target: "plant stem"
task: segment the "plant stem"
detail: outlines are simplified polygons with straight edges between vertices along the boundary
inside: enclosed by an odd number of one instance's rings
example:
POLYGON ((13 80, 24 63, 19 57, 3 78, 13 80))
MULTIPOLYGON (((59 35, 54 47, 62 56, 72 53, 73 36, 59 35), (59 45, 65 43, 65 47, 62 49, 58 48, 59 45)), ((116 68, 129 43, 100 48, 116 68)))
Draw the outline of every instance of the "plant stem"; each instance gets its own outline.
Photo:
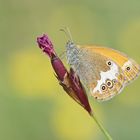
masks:
POLYGON ((91 116, 94 120, 100 129, 103 133, 107 139, 108 140, 113 140, 109 133, 107 131, 99 121, 95 115, 91 114, 90 113, 91 116))

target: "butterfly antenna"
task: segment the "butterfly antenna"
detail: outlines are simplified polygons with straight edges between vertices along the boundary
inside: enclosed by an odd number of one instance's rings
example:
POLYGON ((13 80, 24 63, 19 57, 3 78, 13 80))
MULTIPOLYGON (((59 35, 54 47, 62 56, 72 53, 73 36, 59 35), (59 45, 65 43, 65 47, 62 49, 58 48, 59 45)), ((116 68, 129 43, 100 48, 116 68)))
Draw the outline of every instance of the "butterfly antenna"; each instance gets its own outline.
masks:
POLYGON ((60 31, 63 31, 68 38, 68 40, 69 38, 72 43, 73 41, 72 36, 70 31, 68 27, 63 28, 65 29, 60 29, 60 31))
POLYGON ((66 51, 64 51, 58 56, 62 59, 64 59, 66 55, 66 51))

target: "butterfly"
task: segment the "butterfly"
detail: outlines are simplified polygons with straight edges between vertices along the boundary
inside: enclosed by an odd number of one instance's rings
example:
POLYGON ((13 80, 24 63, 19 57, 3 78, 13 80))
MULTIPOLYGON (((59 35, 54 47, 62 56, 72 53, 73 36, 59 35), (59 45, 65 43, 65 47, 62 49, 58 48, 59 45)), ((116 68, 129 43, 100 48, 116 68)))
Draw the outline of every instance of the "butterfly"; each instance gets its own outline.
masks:
POLYGON ((89 90, 89 91, 94 98, 101 101, 105 101, 110 99, 116 95, 118 95, 123 89, 123 88, 136 79, 140 73, 140 65, 126 55, 125 54, 113 49, 101 46, 93 45, 90 46, 86 45, 76 45, 72 40, 67 42, 66 47, 66 55, 68 63, 73 68, 75 72, 79 77, 82 82, 89 90))

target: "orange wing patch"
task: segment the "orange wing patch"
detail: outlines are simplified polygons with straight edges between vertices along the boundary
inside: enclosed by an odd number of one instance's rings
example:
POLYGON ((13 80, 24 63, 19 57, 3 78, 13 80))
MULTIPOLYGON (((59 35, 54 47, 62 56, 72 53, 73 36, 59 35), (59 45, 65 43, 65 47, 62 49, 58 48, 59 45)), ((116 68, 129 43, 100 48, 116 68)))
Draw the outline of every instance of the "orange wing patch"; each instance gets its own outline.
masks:
POLYGON ((93 46, 95 45, 91 46, 79 46, 77 47, 82 48, 92 51, 90 52, 95 52, 100 54, 114 61, 115 62, 121 67, 123 66, 125 62, 127 62, 129 58, 124 54, 116 50, 110 48, 99 46, 95 46, 97 45, 93 46))

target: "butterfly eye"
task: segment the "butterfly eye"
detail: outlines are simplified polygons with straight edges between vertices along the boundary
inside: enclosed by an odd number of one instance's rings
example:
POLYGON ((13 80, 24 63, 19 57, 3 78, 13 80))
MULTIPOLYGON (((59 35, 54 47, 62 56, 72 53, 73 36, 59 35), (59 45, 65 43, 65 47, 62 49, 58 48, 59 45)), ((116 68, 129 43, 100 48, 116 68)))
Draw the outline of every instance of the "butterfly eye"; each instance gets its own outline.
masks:
POLYGON ((101 84, 101 89, 102 91, 106 91, 107 89, 107 87, 104 83, 102 86, 101 84))
POLYGON ((112 65, 112 62, 111 61, 107 61, 107 65, 110 66, 112 65))
POLYGON ((106 82, 106 84, 110 89, 111 87, 112 89, 113 85, 112 81, 108 79, 106 82))
POLYGON ((132 70, 131 69, 130 66, 127 66, 126 69, 128 71, 132 70))

